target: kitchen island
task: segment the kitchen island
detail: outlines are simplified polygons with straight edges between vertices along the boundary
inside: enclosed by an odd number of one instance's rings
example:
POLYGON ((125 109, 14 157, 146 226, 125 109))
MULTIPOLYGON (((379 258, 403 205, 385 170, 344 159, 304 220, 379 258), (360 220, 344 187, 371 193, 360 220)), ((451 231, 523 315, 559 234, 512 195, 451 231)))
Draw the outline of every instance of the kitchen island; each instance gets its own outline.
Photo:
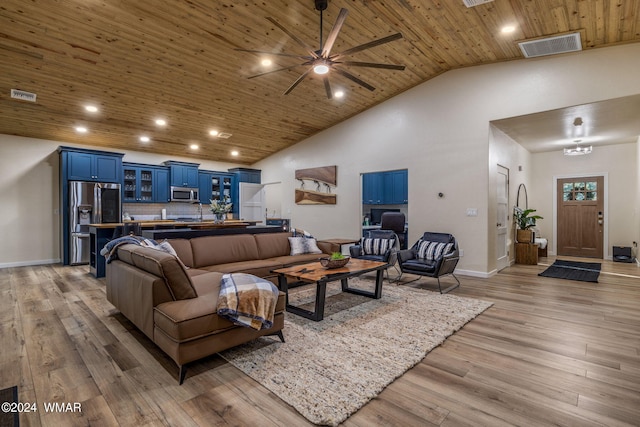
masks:
POLYGON ((113 239, 114 231, 117 227, 132 223, 140 224, 142 236, 156 241, 165 239, 178 238, 189 238, 213 235, 236 234, 249 234, 279 232, 283 231, 281 227, 256 225, 260 222, 254 221, 228 220, 221 224, 216 224, 212 221, 197 221, 187 222, 171 220, 148 220, 144 221, 127 221, 123 223, 89 224, 90 238, 90 256, 89 265, 90 273, 98 278, 106 276, 106 261, 104 256, 100 255, 101 250, 107 242, 113 239))

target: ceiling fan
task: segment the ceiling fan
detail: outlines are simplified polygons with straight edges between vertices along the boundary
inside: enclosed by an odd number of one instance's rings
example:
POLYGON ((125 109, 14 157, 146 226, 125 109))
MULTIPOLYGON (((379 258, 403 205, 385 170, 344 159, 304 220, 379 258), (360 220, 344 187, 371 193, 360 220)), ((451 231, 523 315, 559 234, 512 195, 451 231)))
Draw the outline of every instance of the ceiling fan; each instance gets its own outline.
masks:
POLYGON ((323 45, 322 24, 322 12, 327 8, 328 0, 314 0, 316 9, 320 12, 320 48, 315 50, 271 17, 266 17, 270 22, 279 28, 293 40, 307 51, 307 55, 302 55, 243 49, 234 49, 239 51, 272 55, 302 59, 304 62, 295 65, 273 70, 248 77, 250 79, 307 65, 307 69, 283 94, 288 94, 297 86, 312 72, 322 76, 327 96, 330 100, 333 96, 328 76, 329 72, 338 74, 371 91, 376 90, 374 87, 342 68, 344 66, 363 67, 394 70, 405 70, 405 65, 387 64, 344 60, 343 58, 352 54, 402 38, 402 34, 398 33, 362 44, 335 54, 331 53, 332 48, 346 19, 348 12, 345 8, 341 8, 335 23, 323 45))

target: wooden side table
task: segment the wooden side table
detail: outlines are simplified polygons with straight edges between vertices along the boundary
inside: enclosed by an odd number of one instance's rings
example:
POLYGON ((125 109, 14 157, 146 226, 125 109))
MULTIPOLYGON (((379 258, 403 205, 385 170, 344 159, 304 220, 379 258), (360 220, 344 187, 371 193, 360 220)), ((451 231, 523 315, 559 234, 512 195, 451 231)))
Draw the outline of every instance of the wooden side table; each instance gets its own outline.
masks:
POLYGON ((516 243, 515 246, 516 250, 515 257, 515 261, 517 264, 521 264, 536 265, 538 262, 538 249, 539 245, 530 243, 516 243))

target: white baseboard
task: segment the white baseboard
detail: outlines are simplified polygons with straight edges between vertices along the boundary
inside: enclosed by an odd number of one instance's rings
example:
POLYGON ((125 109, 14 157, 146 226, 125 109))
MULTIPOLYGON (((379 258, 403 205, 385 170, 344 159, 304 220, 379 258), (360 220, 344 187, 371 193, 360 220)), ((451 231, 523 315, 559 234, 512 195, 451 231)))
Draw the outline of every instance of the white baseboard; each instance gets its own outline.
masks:
POLYGON ((472 270, 463 270, 457 269, 454 271, 456 275, 469 276, 471 277, 488 278, 493 276, 498 273, 495 269, 489 272, 484 272, 472 270))
POLYGON ((60 259, 50 259, 48 260, 38 260, 24 261, 9 263, 0 263, 0 269, 5 268, 16 267, 33 266, 37 265, 54 264, 62 262, 60 259))

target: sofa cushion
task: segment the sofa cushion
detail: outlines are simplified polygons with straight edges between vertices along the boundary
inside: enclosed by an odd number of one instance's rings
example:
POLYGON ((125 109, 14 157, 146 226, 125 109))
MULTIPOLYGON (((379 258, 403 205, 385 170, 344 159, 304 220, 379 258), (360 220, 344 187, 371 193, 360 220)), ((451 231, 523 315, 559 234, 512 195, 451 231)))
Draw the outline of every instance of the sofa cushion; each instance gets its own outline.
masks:
POLYGON ((190 268, 194 266, 192 249, 190 239, 168 239, 168 241, 176 252, 178 257, 184 264, 186 266, 190 268))
MULTIPOLYGON (((156 328, 160 329, 172 340, 176 342, 185 342, 232 328, 238 328, 233 323, 217 314, 217 305, 219 293, 221 274, 215 273, 198 276, 194 278, 198 291, 203 293, 198 297, 190 300, 174 301, 157 305, 154 310, 154 321, 156 328)), ((275 313, 280 313, 284 311, 285 305, 285 294, 280 291, 276 305, 275 313)))
POLYGON ((199 237, 191 239, 191 244, 194 262, 193 267, 197 268, 243 261, 255 260, 259 259, 257 245, 253 235, 249 234, 241 234, 237 235, 223 235, 199 237))
POLYGON ((255 260, 214 265, 207 267, 203 267, 208 271, 226 273, 233 273, 240 272, 254 275, 260 277, 266 277, 270 275, 272 270, 282 267, 282 264, 272 259, 268 260, 255 260))
POLYGON ((259 257, 261 259, 266 259, 280 256, 289 255, 291 250, 289 240, 288 238, 293 234, 290 233, 280 232, 278 233, 273 233, 255 234, 254 237, 257 245, 259 257))
POLYGON ((174 299, 177 300, 195 298, 197 295, 192 282, 184 266, 180 260, 171 254, 153 248, 140 246, 132 244, 126 244, 118 247, 118 259, 164 279, 174 299))

